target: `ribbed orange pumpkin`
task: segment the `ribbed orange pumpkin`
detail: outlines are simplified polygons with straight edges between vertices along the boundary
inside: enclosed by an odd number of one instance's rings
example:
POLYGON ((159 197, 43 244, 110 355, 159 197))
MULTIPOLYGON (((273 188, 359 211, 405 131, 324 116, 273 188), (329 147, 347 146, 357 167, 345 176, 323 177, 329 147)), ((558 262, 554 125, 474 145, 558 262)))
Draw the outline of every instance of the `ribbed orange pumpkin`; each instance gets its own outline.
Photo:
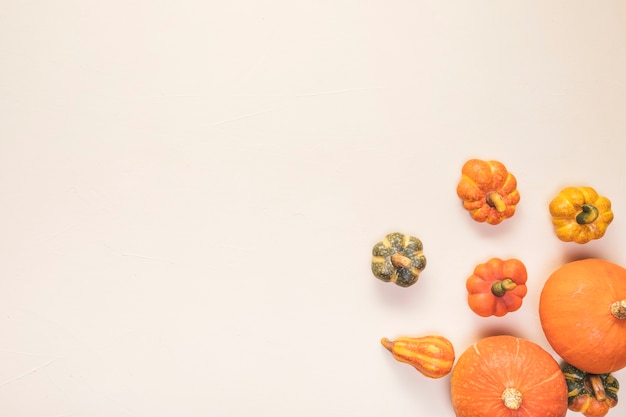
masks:
POLYGON ((452 371, 451 380, 451 400, 457 417, 565 417, 568 407, 568 394, 565 379, 556 360, 540 346, 528 340, 505 335, 483 338, 471 346, 461 355, 452 371))
POLYGON ((492 225, 496 225, 513 216, 520 199, 520 194, 517 188, 517 180, 500 161, 486 161, 478 159, 471 159, 463 165, 461 179, 457 186, 457 196, 463 200, 463 206, 470 214, 473 219, 479 222, 485 222, 492 225))
POLYGON ((583 371, 595 374, 611 373, 626 367, 626 269, 609 261, 598 259, 585 259, 567 263, 552 273, 545 283, 540 296, 539 311, 542 328, 548 341, 556 353, 569 363, 583 371))
POLYGON ((498 258, 494 258, 476 266, 472 274, 466 281, 466 286, 468 293, 468 305, 475 313, 483 317, 494 316, 500 317, 517 310, 521 307, 523 299, 527 293, 526 283, 527 279, 527 271, 524 264, 518 259, 503 260, 498 258))

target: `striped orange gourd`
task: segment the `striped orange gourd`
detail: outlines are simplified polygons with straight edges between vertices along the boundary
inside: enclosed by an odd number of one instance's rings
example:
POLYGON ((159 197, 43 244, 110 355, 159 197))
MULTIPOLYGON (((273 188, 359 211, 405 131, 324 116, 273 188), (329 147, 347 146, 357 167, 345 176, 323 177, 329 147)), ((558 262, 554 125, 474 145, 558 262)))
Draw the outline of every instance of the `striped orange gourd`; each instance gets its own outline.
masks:
POLYGON ((394 358, 399 361, 411 365, 421 373, 430 378, 440 378, 446 375, 451 371, 455 358, 454 348, 451 342, 444 337, 437 335, 430 335, 422 337, 401 337, 392 341, 386 338, 381 339, 382 345, 391 352, 394 358))

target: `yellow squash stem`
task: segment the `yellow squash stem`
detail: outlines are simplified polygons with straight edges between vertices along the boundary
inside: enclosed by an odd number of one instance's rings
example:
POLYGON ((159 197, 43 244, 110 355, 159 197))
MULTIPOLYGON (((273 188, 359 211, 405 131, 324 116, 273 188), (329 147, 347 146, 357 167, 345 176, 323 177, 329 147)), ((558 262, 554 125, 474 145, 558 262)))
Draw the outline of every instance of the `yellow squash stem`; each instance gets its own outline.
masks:
POLYGON ((499 281, 495 281, 492 285, 491 290, 492 294, 498 297, 502 297, 506 292, 514 289, 518 286, 514 281, 509 278, 505 278, 504 280, 499 281))
POLYGON ((599 214, 599 210, 594 206, 590 204, 582 204, 582 210, 576 217, 576 222, 581 225, 591 224, 598 218, 599 214))
POLYGON ((506 209, 506 204, 502 196, 498 193, 494 191, 491 191, 486 194, 486 201, 489 206, 495 208, 498 213, 503 213, 506 209))
POLYGON ((612 304, 610 308, 612 315, 616 318, 621 320, 626 319, 626 300, 620 300, 622 301, 617 301, 612 304))
POLYGON ((511 387, 505 389, 502 394, 501 398, 504 404, 507 408, 511 410, 515 410, 519 409, 522 404, 522 394, 515 388, 511 387))

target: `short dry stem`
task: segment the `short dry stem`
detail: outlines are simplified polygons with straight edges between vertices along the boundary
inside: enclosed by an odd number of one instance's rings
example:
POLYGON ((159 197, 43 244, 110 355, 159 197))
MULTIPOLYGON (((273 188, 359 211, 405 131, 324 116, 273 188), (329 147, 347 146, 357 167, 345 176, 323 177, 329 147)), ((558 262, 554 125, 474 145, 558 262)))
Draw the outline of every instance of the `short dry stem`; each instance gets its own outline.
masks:
POLYGON ((612 315, 616 318, 621 320, 622 319, 626 319, 626 300, 622 300, 613 303, 610 308, 612 315))
POLYGON ((391 256, 391 262, 394 267, 399 268, 409 268, 412 264, 412 263, 411 259, 406 256, 399 253, 396 253, 391 256))
POLYGON ((602 380, 600 376, 596 374, 589 374, 586 378, 590 386, 596 400, 602 402, 607 399, 606 394, 602 380))
POLYGON ((489 206, 495 208, 498 213, 503 213, 506 209, 506 204, 503 198, 500 194, 495 191, 491 191, 486 194, 486 201, 489 206))
POLYGON ((519 409, 522 404, 522 394, 515 388, 508 388, 503 391, 501 398, 504 404, 508 409, 515 410, 519 409))

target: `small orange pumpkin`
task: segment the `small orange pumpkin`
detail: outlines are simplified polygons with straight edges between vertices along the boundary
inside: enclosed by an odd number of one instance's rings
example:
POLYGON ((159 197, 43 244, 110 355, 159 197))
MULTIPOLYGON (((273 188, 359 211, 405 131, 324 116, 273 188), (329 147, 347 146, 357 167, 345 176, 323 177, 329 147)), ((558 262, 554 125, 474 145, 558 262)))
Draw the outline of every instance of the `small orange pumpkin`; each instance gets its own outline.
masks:
POLYGON ((463 205, 473 219, 479 222, 486 222, 492 225, 496 225, 513 216, 521 196, 517 188, 517 180, 500 161, 485 161, 477 159, 471 159, 465 163, 462 169, 462 177, 457 186, 457 195, 463 201, 463 205))
POLYGON ((601 196, 592 187, 566 187, 550 202, 549 209, 556 235, 561 240, 565 242, 573 242, 584 244, 594 239, 602 238, 614 217, 610 201, 607 197, 601 196))
POLYGON ((483 317, 494 316, 500 317, 517 310, 521 307, 523 299, 527 293, 526 283, 527 279, 527 272, 523 263, 517 259, 504 260, 497 258, 493 258, 476 266, 472 274, 466 281, 466 286, 468 293, 468 305, 475 313, 483 317))
POLYGON ((583 371, 596 374, 612 373, 626 367, 626 269, 618 265, 602 259, 585 259, 567 263, 553 272, 544 284, 539 301, 539 312, 542 329, 553 350, 567 362, 583 371))
POLYGON ((430 335, 422 337, 401 337, 391 341, 386 338, 381 339, 381 343, 386 349, 390 351, 395 359, 401 362, 406 363, 412 366, 421 373, 430 378, 440 378, 448 374, 452 369, 455 358, 455 352, 452 344, 447 338, 437 335, 430 335))
POLYGON ((452 371, 450 391, 452 404, 457 417, 520 417, 524 416, 549 417, 566 417, 568 394, 565 379, 557 361, 540 346, 528 340, 506 335, 498 335, 482 339, 470 346, 459 358, 452 371))

